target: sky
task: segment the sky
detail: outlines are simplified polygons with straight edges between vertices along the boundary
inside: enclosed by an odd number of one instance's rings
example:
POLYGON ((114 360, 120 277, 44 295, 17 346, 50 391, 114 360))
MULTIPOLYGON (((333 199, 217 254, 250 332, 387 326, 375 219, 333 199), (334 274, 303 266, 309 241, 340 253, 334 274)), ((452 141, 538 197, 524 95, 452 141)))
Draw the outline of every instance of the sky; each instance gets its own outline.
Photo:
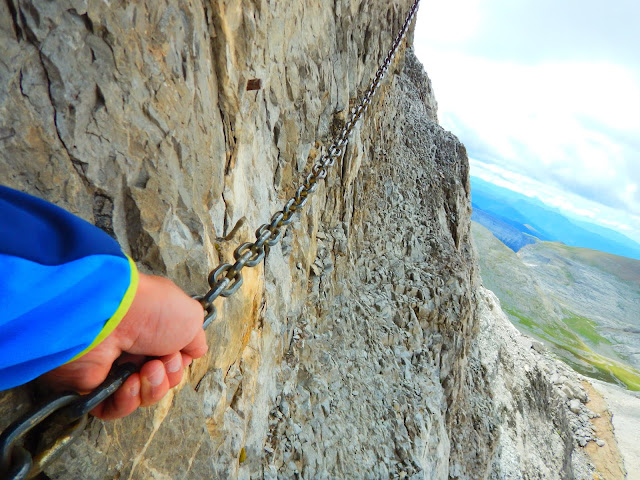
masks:
POLYGON ((566 212, 615 229, 640 243, 640 52, 640 1, 635 0, 421 0, 414 40, 416 52, 433 83, 440 124, 457 135, 466 146, 471 162, 470 174, 538 198, 566 212))

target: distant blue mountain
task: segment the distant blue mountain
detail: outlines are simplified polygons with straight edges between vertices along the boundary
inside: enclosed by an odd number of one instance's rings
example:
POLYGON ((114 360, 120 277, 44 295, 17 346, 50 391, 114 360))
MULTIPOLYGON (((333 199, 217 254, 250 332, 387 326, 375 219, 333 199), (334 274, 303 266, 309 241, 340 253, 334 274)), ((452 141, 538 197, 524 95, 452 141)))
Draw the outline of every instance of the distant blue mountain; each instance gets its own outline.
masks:
MULTIPOLYGON (((480 210, 484 213, 524 234, 531 235, 541 240, 562 242, 566 245, 593 249, 626 257, 640 260, 640 244, 613 230, 583 221, 568 218, 558 210, 545 204, 536 198, 532 198, 502 187, 490 183, 476 177, 471 177, 472 195, 472 205, 475 210, 480 210)), ((514 241, 512 245, 517 246, 518 242, 514 241)), ((490 226, 484 225, 495 233, 490 226)))
POLYGON ((524 233, 517 228, 503 221, 498 219, 474 205, 472 215, 472 219, 492 232, 494 236, 513 251, 517 252, 526 245, 535 243, 539 240, 530 234, 524 233))

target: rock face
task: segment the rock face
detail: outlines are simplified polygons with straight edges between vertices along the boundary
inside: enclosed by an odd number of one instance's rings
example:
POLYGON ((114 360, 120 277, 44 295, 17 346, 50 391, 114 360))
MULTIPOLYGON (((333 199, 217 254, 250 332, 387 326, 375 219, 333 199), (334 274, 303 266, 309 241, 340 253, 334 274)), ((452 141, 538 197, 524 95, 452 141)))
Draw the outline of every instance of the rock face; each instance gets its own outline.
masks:
MULTIPOLYGON (((241 291, 218 305, 220 318, 207 330, 211 353, 191 367, 188 377, 159 404, 116 422, 91 421, 80 440, 46 470, 47 477, 106 479, 287 478, 537 478, 535 472, 541 462, 550 465, 547 478, 571 478, 574 443, 567 422, 549 410, 547 385, 533 373, 518 379, 527 411, 535 406, 542 436, 554 427, 565 430, 538 458, 513 459, 502 427, 519 434, 518 404, 495 396, 497 363, 482 356, 478 330, 482 301, 471 240, 468 165, 464 146, 437 125, 436 106, 430 83, 411 50, 402 50, 347 150, 265 263, 245 273, 241 291)), ((0 4, 0 173, 3 183, 54 202, 96 224, 115 237, 143 271, 169 276, 189 293, 204 293, 208 271, 223 261, 291 196, 303 175, 342 125, 352 103, 367 87, 412 1, 353 0, 276 2, 202 1, 126 2, 9 0, 0 4)), ((0 428, 33 402, 33 389, 28 386, 0 394, 0 428)))
POLYGON ((472 347, 471 368, 477 372, 483 372, 477 377, 493 379, 484 386, 488 395, 478 395, 477 385, 467 385, 476 395, 470 393, 472 418, 490 424, 496 439, 490 478, 565 478, 586 479, 599 478, 594 466, 590 465, 586 453, 574 446, 599 441, 589 420, 597 416, 585 406, 589 398, 576 374, 565 365, 551 358, 541 351, 540 345, 519 333, 501 310, 497 297, 491 291, 480 289, 477 313, 480 326, 479 333, 472 347))

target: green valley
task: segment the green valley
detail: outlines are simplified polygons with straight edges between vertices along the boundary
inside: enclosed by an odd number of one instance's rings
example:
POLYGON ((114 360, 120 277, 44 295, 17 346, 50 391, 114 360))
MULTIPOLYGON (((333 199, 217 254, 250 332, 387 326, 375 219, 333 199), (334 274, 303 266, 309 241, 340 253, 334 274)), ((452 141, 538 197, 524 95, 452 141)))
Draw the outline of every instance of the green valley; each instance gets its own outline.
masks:
POLYGON ((473 233, 478 253, 483 284, 497 295, 505 312, 520 331, 542 342, 555 354, 577 371, 588 376, 623 386, 631 390, 640 390, 640 261, 552 242, 541 242, 524 246, 517 254, 508 248, 487 229, 474 222, 473 233))

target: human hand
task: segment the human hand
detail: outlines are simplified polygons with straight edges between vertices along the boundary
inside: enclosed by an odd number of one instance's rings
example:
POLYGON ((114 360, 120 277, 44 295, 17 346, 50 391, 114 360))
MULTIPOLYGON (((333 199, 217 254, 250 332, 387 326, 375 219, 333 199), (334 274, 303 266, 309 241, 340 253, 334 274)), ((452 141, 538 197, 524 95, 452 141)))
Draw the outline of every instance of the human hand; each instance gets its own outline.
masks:
POLYGON ((124 353, 122 360, 142 364, 139 373, 132 374, 113 395, 92 410, 93 415, 104 420, 121 418, 130 414, 140 406, 147 406, 157 403, 167 392, 181 381, 184 369, 193 359, 205 355, 208 349, 203 328, 204 311, 201 305, 189 297, 171 281, 165 278, 140 274, 138 289, 130 308, 116 329, 100 344, 78 359, 55 369, 40 377, 48 384, 57 390, 70 389, 82 392, 91 391, 104 381, 113 364, 124 353), (155 356, 159 358, 144 362, 145 356, 155 356))

